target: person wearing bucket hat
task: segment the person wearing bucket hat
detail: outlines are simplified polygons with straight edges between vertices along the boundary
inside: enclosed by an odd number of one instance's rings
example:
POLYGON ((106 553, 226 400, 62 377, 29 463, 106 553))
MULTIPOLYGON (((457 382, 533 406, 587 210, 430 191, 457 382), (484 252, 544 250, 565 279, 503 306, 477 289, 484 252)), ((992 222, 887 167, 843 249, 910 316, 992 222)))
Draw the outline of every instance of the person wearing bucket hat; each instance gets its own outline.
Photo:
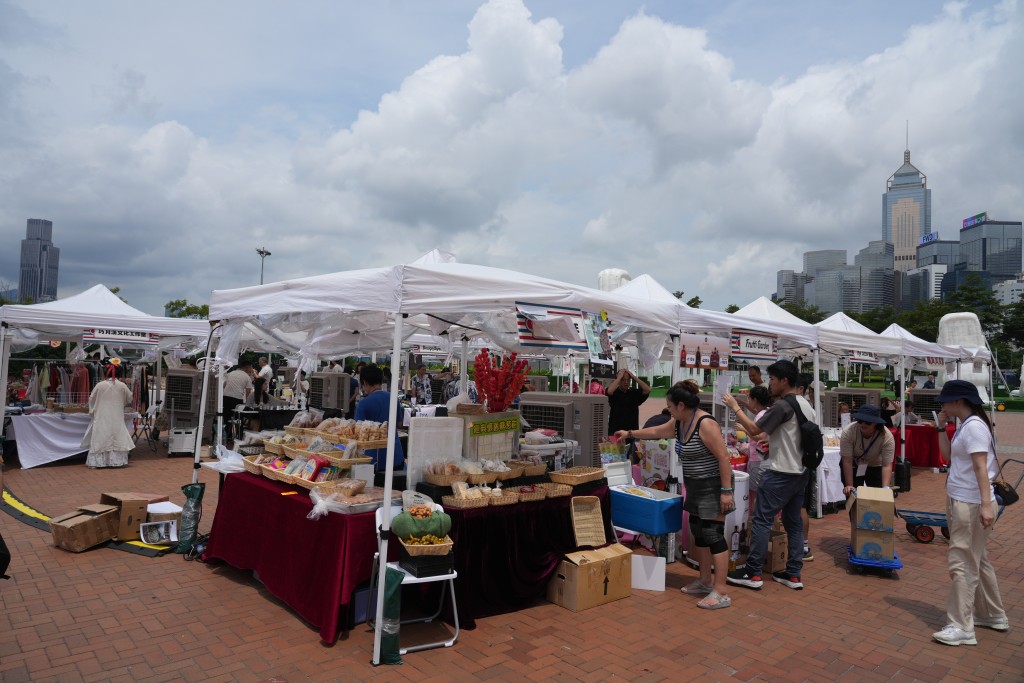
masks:
POLYGON ((891 432, 887 429, 879 407, 865 403, 851 415, 851 423, 843 432, 840 442, 840 451, 844 483, 844 494, 849 495, 860 485, 886 489, 890 486, 895 449, 895 441, 891 432))
POLYGON ((943 405, 937 416, 940 449, 944 458, 950 463, 946 486, 949 539, 948 562, 951 585, 947 606, 947 626, 932 635, 937 642, 952 646, 977 644, 975 629, 979 626, 1007 632, 1009 624, 1002 602, 994 569, 987 555, 986 543, 994 522, 996 502, 990 481, 999 473, 995 455, 994 434, 976 385, 963 380, 951 380, 944 384, 936 400, 943 405), (945 428, 948 421, 959 419, 961 423, 950 440, 945 428))

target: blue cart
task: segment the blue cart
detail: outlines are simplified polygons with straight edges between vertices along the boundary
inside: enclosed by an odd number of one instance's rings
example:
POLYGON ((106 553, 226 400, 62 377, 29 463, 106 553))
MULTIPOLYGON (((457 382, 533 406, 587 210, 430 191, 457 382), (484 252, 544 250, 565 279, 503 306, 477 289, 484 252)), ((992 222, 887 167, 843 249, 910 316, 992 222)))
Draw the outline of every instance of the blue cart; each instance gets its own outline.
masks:
MULTIPOLYGON (((897 510, 895 514, 905 521, 907 531, 918 541, 922 543, 929 543, 936 537, 934 528, 938 528, 945 538, 949 539, 948 521, 945 513, 940 513, 909 510, 897 510)), ((1003 461, 1000 467, 1000 476, 1007 463, 1012 462, 1024 466, 1024 461, 1011 458, 1003 461)), ((1023 470, 1013 487, 1015 490, 1019 489, 1021 483, 1024 478, 1023 470)), ((1000 505, 996 517, 997 521, 1005 509, 1005 505, 1000 505)))
POLYGON ((848 544, 848 561, 851 567, 857 572, 862 573, 869 569, 879 570, 886 576, 892 576, 893 572, 904 567, 897 553, 894 552, 894 560, 872 560, 857 557, 854 553, 853 547, 848 544))

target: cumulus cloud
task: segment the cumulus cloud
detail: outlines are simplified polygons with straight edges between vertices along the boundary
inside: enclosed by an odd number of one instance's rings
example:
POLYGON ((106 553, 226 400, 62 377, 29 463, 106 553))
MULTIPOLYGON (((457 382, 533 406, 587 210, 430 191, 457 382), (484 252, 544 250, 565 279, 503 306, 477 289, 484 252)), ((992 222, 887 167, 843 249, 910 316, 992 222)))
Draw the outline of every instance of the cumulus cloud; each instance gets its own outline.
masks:
MULTIPOLYGON (((55 240, 62 249, 61 289, 74 292, 98 281, 120 286, 131 303, 157 313, 169 299, 206 300, 210 290, 256 283, 259 245, 271 250, 266 276, 277 279, 409 260, 436 246, 456 253, 461 261, 503 266, 590 285, 607 266, 652 273, 666 288, 699 295, 712 307, 741 304, 774 291, 776 269, 799 269, 803 250, 834 247, 856 250, 881 235, 881 199, 886 179, 902 161, 904 121, 910 119, 913 160, 928 176, 933 193, 934 228, 951 238, 958 219, 981 210, 1018 221, 1024 205, 1019 160, 1024 134, 1019 110, 1024 53, 1020 12, 1014 2, 976 11, 959 3, 908 29, 901 41, 865 58, 808 65, 803 74, 764 82, 738 76, 731 56, 713 48, 707 29, 639 11, 626 19, 589 58, 567 66, 563 51, 567 28, 556 18, 534 16, 523 0, 490 0, 467 21, 462 45, 426 59, 350 119, 324 120, 322 107, 310 114, 294 92, 247 92, 234 120, 211 122, 200 100, 182 100, 157 66, 112 61, 90 87, 104 99, 106 113, 73 125, 67 113, 32 128, 34 110, 22 97, 39 79, 16 54, 0 52, 0 125, 0 161, 0 239, 16 245, 28 216, 54 219, 55 240)), ((15 249, 0 255, 0 279, 16 274, 15 249)), ((261 75, 240 70, 248 88, 261 75)), ((73 46, 77 27, 63 27, 73 46)))

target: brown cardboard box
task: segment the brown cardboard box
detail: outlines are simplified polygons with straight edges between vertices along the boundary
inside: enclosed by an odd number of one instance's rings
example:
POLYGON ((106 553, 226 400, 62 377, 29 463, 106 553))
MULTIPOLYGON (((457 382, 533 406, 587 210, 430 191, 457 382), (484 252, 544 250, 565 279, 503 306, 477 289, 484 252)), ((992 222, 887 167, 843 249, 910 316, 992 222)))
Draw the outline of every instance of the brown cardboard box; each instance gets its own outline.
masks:
POLYGON ((764 574, 768 574, 778 571, 783 571, 786 567, 788 556, 788 535, 784 532, 771 531, 770 535, 764 563, 762 570, 764 574))
POLYGON ((115 505, 93 504, 80 507, 75 511, 49 520, 55 546, 74 552, 81 552, 98 544, 111 540, 117 534, 119 518, 118 509, 115 505))
POLYGON ((120 541, 138 540, 140 538, 139 525, 147 520, 147 507, 149 503, 167 501, 168 497, 155 494, 132 492, 109 492, 101 494, 100 503, 118 507, 120 512, 119 524, 116 536, 120 541))
POLYGON ((862 560, 875 561, 891 561, 895 559, 894 548, 894 532, 888 532, 854 528, 851 542, 855 557, 862 560))
POLYGON ((147 522, 153 523, 152 522, 175 521, 177 530, 180 532, 181 526, 182 510, 180 506, 174 505, 178 510, 171 512, 156 512, 152 511, 152 503, 149 507, 147 514, 147 522))
POLYGON ((893 492, 888 489, 860 486, 857 490, 856 500, 853 510, 853 516, 854 524, 857 528, 878 531, 893 532, 894 528, 895 509, 893 492))
POLYGON ((621 544, 615 543, 600 549, 583 551, 570 554, 562 561, 548 586, 548 600, 573 611, 580 611, 626 597, 631 594, 632 568, 632 552, 621 544))

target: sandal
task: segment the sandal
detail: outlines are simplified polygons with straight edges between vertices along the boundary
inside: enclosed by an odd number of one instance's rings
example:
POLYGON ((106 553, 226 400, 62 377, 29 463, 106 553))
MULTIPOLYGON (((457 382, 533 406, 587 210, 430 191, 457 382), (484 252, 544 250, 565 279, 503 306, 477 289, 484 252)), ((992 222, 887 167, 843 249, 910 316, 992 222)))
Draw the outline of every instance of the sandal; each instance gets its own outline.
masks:
POLYGON ((731 606, 731 598, 726 595, 721 595, 716 592, 712 592, 697 604, 697 606, 704 609, 712 610, 726 608, 731 606))
POLYGON ((707 595, 713 592, 712 588, 704 584, 698 579, 690 584, 680 589, 683 594, 692 595, 707 595))

